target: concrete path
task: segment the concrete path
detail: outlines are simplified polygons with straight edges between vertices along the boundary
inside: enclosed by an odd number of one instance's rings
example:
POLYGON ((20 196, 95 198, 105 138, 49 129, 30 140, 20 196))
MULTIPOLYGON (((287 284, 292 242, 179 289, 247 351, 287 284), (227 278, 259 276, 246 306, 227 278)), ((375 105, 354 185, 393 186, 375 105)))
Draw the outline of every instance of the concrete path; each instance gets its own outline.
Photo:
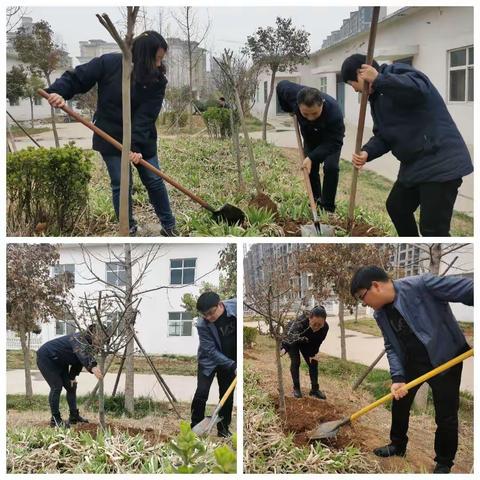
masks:
MULTIPOLYGON (((163 375, 162 376, 172 392, 179 402, 191 403, 195 392, 197 380, 195 376, 163 375)), ((153 374, 135 374, 135 397, 145 396, 157 401, 165 401, 167 400, 163 390, 156 380, 153 374)), ((7 394, 25 394, 24 377, 24 371, 20 369, 7 371, 7 394)), ((78 386, 77 395, 87 395, 96 386, 96 378, 87 372, 82 372, 78 378, 78 386)), ((39 371, 32 371, 33 394, 49 394, 49 387, 39 371)), ((217 404, 219 399, 218 388, 218 384, 214 381, 210 390, 208 404, 217 404)), ((113 390, 116 374, 107 374, 105 378, 105 390, 108 396, 113 390)), ((125 379, 123 374, 119 384, 119 392, 123 392, 125 379)))
MULTIPOLYGON (((290 119, 286 119, 285 121, 277 122, 268 121, 275 127, 275 130, 267 130, 267 141, 281 147, 288 147, 293 148, 297 147, 295 133, 290 119)), ((391 154, 387 154, 368 163, 364 168, 383 176, 394 182, 398 173, 399 163, 397 159, 391 154)), ((473 215, 473 173, 463 179, 463 183, 460 189, 455 206, 455 210, 471 215, 473 215)), ((350 159, 354 150, 356 134, 356 127, 350 125, 346 125, 346 131, 341 156, 346 160, 350 159)), ((372 134, 371 128, 365 127, 364 139, 368 139, 372 134)), ((250 136, 257 139, 261 138, 261 132, 252 132, 250 136)))
MULTIPOLYGON (((383 337, 374 336, 351 330, 346 330, 346 344, 347 360, 357 362, 365 365, 369 365, 374 361, 384 348, 384 344, 383 337)), ((340 336, 340 332, 339 321, 337 317, 328 317, 329 331, 327 336, 320 349, 322 353, 339 358, 341 357, 340 336)), ((474 390, 473 356, 464 362, 462 375, 461 390, 467 391, 473 394, 474 390)), ((389 370, 388 360, 385 354, 375 368, 389 370)), ((246 326, 257 327, 257 322, 244 323, 246 326)))

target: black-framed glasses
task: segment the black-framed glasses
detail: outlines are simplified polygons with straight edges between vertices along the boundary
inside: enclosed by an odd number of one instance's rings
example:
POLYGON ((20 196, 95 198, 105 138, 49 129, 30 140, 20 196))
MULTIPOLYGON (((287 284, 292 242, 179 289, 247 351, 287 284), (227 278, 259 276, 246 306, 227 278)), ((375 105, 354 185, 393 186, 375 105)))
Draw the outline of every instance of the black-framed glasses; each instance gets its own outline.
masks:
POLYGON ((371 286, 371 284, 365 291, 363 294, 359 295, 356 296, 357 301, 364 302, 364 299, 369 290, 370 290, 371 286))

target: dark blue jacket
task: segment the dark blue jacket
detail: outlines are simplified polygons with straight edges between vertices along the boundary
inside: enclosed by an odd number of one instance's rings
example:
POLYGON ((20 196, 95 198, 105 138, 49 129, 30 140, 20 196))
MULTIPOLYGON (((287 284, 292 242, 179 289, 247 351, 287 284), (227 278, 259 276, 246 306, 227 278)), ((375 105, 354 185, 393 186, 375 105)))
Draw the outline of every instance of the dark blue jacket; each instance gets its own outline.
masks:
MULTIPOLYGON (((122 121, 122 55, 118 53, 109 53, 93 59, 88 63, 77 66, 73 71, 67 71, 46 90, 49 93, 57 93, 67 100, 71 99, 74 95, 88 92, 96 83, 98 86, 98 95, 97 108, 93 121, 98 127, 122 143, 123 126, 122 121)), ((167 80, 163 75, 160 80, 147 85, 142 85, 132 81, 131 93, 132 125, 132 151, 140 153, 147 159, 157 154, 157 132, 155 123, 161 109, 165 94, 167 80)), ((93 139, 93 149, 108 155, 119 154, 118 150, 100 137, 94 134, 93 139)))
POLYGON ((282 348, 288 352, 291 345, 298 345, 302 347, 313 356, 318 353, 321 345, 325 339, 329 330, 329 326, 326 320, 323 327, 316 332, 310 331, 307 338, 307 333, 310 327, 309 322, 309 317, 305 314, 303 314, 287 324, 285 328, 284 337, 282 341, 282 348))
POLYGON ((381 65, 379 74, 372 85, 374 90, 369 99, 374 126, 373 130, 374 136, 361 148, 368 153, 368 162, 390 151, 401 162, 397 180, 408 187, 427 182, 443 182, 460 178, 472 172, 473 166, 467 147, 448 110, 443 99, 426 75, 408 65, 401 64, 381 65))
MULTIPOLYGON (((432 364, 435 368, 465 351, 467 343, 465 337, 458 324, 449 306, 449 302, 460 302, 473 307, 474 294, 473 281, 465 277, 451 276, 440 277, 429 274, 409 277, 393 281, 396 295, 393 305, 397 309, 413 332, 425 347, 432 364)), ((391 376, 406 378, 404 353, 401 345, 388 320, 387 315, 383 308, 374 312, 374 316, 383 334, 391 376)))
POLYGON ((49 341, 42 345, 37 351, 37 355, 43 355, 47 357, 62 368, 66 368, 70 367, 70 377, 75 378, 81 371, 84 366, 91 374, 91 369, 98 364, 92 354, 92 349, 89 343, 85 338, 84 333, 75 333, 68 335, 59 337, 49 341))
POLYGON ((305 154, 314 162, 323 162, 327 156, 335 153, 339 155, 343 142, 345 131, 343 116, 342 112, 336 100, 327 94, 320 92, 324 101, 322 113, 318 119, 312 122, 303 117, 299 110, 297 100, 297 93, 306 86, 283 80, 277 84, 276 90, 279 102, 281 107, 285 112, 294 113, 297 118, 302 136, 304 140, 304 146, 305 154))
MULTIPOLYGON (((228 357, 222 352, 221 341, 216 326, 203 318, 199 318, 196 324, 199 337, 199 346, 197 356, 198 363, 202 373, 207 376, 211 375, 217 367, 234 370, 236 367, 236 362, 228 357)), ((237 317, 237 299, 231 299, 223 302, 228 317, 237 317)))

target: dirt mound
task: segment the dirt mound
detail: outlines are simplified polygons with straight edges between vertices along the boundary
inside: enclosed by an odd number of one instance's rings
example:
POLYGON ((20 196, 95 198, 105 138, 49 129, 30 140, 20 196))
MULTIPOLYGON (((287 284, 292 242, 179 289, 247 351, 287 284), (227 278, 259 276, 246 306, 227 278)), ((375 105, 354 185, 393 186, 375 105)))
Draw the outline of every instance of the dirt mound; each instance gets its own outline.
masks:
POLYGON ((283 220, 285 221, 280 221, 279 224, 282 228, 286 237, 296 237, 301 236, 301 227, 302 223, 300 221, 288 220, 283 220))
POLYGON ((249 353, 246 351, 244 351, 244 358, 252 360, 258 360, 258 357, 254 356, 253 354, 249 353))
POLYGON ((263 208, 269 212, 274 213, 277 217, 278 213, 278 208, 276 204, 272 201, 270 197, 263 193, 259 193, 259 194, 250 200, 249 205, 258 208, 263 208))

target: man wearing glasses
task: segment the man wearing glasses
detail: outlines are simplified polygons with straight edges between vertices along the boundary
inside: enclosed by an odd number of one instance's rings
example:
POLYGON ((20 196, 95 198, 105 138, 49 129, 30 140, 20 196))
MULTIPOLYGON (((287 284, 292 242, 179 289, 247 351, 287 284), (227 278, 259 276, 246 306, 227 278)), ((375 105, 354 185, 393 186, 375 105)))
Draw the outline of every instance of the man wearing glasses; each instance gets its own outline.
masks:
MULTIPOLYGON (((467 278, 455 276, 438 277, 430 274, 408 277, 393 281, 383 269, 375 266, 359 268, 351 280, 351 294, 365 305, 374 309, 374 317, 383 335, 392 379, 391 391, 394 398, 392 405, 392 420, 389 444, 373 451, 379 457, 405 456, 408 439, 409 411, 420 384, 406 392, 403 387, 410 381, 468 350, 469 346, 447 302, 459 302, 473 307, 473 281, 467 278)), ((458 419, 459 395, 462 367, 461 363, 427 381, 432 390, 437 428, 435 436, 435 473, 450 473, 458 446, 458 419)))
MULTIPOLYGON (((222 397, 236 376, 236 315, 237 304, 236 299, 227 300, 222 302, 218 294, 214 292, 205 292, 198 298, 196 306, 198 311, 202 316, 198 320, 196 325, 199 337, 199 345, 197 357, 198 362, 197 387, 191 406, 191 424, 192 428, 204 419, 206 405, 211 385, 215 376, 217 377, 220 398, 222 397)), ((217 425, 218 437, 231 437, 230 427, 233 405, 233 392, 226 401, 219 414, 222 419, 217 425)))

